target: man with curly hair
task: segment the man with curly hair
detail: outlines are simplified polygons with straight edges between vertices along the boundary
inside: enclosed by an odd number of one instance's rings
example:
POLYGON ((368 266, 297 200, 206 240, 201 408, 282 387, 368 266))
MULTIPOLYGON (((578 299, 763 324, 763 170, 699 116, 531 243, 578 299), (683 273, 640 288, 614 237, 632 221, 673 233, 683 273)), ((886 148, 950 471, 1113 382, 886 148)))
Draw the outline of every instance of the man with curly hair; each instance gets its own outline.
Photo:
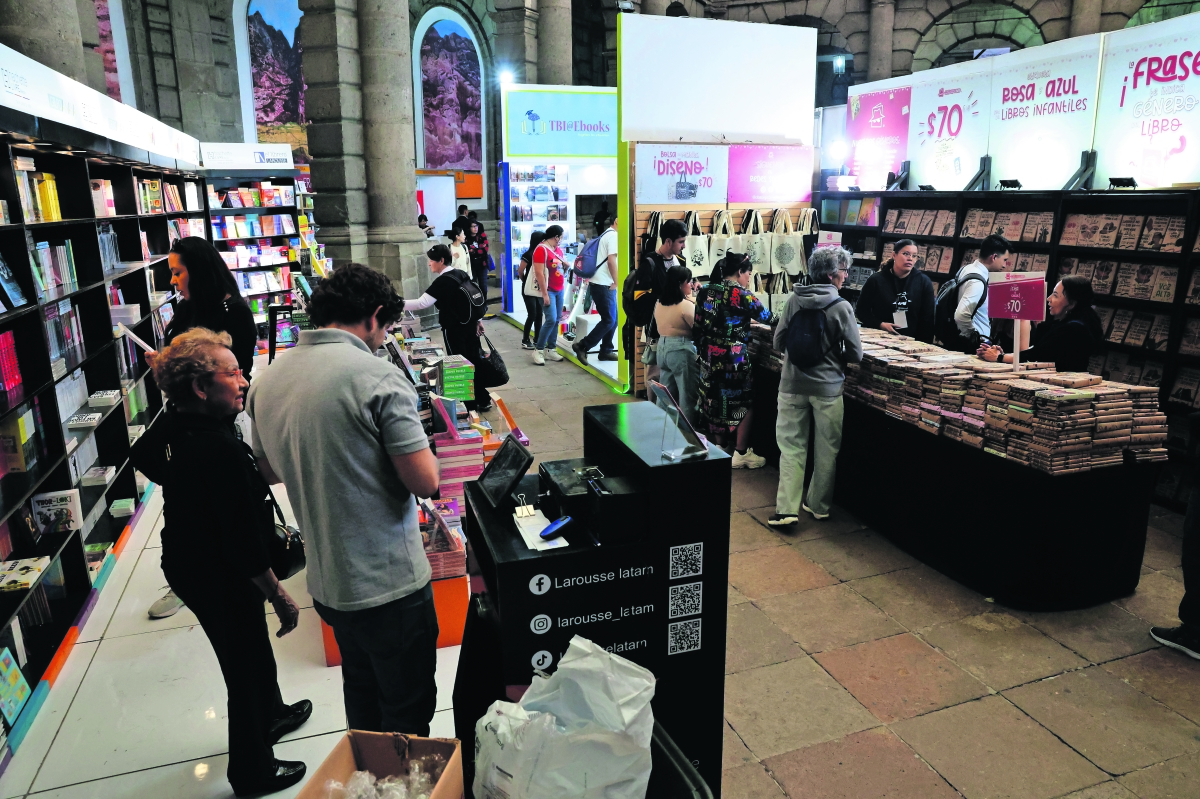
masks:
POLYGON ((319 616, 333 628, 341 654, 347 719, 351 729, 427 735, 436 704, 435 670, 438 627, 430 584, 431 570, 423 549, 414 497, 430 497, 439 485, 439 469, 419 419, 416 390, 389 361, 374 356, 404 306, 387 276, 356 263, 340 267, 314 291, 308 310, 317 330, 301 331, 299 344, 266 369, 248 394, 247 410, 255 425, 254 452, 267 479, 284 483, 306 541, 307 585, 319 616))

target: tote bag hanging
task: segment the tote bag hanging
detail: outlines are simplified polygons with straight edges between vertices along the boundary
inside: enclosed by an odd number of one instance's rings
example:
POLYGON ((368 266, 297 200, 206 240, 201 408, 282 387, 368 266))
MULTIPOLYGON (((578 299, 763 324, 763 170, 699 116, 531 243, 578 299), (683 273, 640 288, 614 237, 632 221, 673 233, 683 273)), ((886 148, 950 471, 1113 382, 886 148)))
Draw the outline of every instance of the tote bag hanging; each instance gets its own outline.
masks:
POLYGON ((723 210, 718 212, 714 219, 713 227, 709 243, 709 268, 710 272, 725 255, 727 251, 741 252, 741 237, 732 233, 732 225, 728 211, 723 210))
POLYGON ((709 237, 702 233, 699 218, 699 212, 691 211, 685 216, 684 223, 688 233, 682 255, 684 264, 689 268, 694 276, 705 276, 711 273, 711 264, 709 260, 709 237))
POLYGON ((641 237, 641 255, 646 255, 658 249, 661 244, 660 235, 662 221, 661 212, 655 211, 650 213, 645 230, 641 237))
POLYGON ((790 214, 786 209, 780 208, 773 211, 772 230, 772 257, 774 270, 794 277, 807 272, 802 235, 793 231, 790 214))
POLYGON ((765 230, 762 218, 759 211, 751 209, 746 211, 742 225, 742 248, 752 263, 755 272, 771 274, 773 257, 771 245, 772 239, 772 234, 765 230))

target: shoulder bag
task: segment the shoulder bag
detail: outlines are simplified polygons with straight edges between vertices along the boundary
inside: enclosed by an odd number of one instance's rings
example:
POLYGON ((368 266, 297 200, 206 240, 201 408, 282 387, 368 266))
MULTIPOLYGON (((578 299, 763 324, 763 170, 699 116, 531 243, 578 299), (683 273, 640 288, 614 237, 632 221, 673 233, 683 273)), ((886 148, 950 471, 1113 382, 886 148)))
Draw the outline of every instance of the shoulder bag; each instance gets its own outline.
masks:
POLYGON ((494 388, 506 385, 509 381, 509 374, 505 363, 501 355, 485 334, 481 337, 482 343, 486 344, 486 355, 481 351, 479 359, 475 366, 475 381, 484 388, 494 388))
POLYGON ((268 498, 277 518, 272 525, 272 532, 267 536, 266 543, 272 570, 279 581, 286 580, 306 568, 306 557, 303 539, 298 529, 287 524, 284 516, 268 485, 267 490, 268 498))

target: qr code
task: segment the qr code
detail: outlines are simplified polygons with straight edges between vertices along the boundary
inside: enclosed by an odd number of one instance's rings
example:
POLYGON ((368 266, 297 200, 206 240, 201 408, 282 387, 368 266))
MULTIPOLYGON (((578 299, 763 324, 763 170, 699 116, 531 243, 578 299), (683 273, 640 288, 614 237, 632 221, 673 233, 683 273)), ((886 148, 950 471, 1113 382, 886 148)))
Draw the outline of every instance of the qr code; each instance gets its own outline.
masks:
POLYGON ((703 542, 694 544, 670 547, 670 569, 669 580, 701 575, 703 566, 703 542))
POLYGON ((702 581, 669 587, 669 618, 678 618, 700 614, 702 610, 702 581))
POLYGON ((701 619, 687 620, 668 624, 668 655, 697 651, 701 649, 701 619))

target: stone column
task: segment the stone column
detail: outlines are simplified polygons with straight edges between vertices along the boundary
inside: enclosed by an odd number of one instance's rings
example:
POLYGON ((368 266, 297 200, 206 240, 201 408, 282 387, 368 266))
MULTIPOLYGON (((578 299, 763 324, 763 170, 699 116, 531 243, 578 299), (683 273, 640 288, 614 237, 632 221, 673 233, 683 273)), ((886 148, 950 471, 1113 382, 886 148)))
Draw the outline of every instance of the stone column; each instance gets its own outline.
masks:
POLYGON ((431 281, 427 261, 420 257, 425 251, 426 236, 417 227, 411 38, 408 3, 391 0, 360 0, 358 7, 359 48, 361 67, 363 138, 367 179, 368 227, 368 264, 392 278, 406 297, 417 297, 431 281))
POLYGON ((536 6, 536 0, 495 0, 496 11, 491 14, 496 27, 494 46, 497 72, 507 69, 512 72, 516 83, 538 83, 538 24, 539 16, 536 6))
POLYGON ((1100 32, 1102 5, 1102 0, 1073 0, 1071 10, 1069 36, 1072 37, 1091 34, 1100 32))
POLYGON ((642 0, 640 12, 645 15, 653 15, 664 16, 671 0, 642 0))
POLYGON ((893 0, 870 0, 870 19, 868 69, 868 80, 874 81, 892 78, 892 58, 895 5, 893 0))
POLYGON ((363 141, 361 77, 358 28, 353 3, 345 0, 299 0, 301 12, 299 34, 303 43, 302 64, 307 88, 305 98, 308 139, 316 218, 320 229, 318 237, 336 266, 349 262, 366 262, 368 212, 363 141))
POLYGON ((54 70, 87 85, 88 79, 83 50, 80 21, 75 0, 0 0, 0 43, 54 70))
POLYGON ((571 0, 538 0, 537 48, 538 82, 542 84, 565 85, 573 85, 573 34, 571 0))

